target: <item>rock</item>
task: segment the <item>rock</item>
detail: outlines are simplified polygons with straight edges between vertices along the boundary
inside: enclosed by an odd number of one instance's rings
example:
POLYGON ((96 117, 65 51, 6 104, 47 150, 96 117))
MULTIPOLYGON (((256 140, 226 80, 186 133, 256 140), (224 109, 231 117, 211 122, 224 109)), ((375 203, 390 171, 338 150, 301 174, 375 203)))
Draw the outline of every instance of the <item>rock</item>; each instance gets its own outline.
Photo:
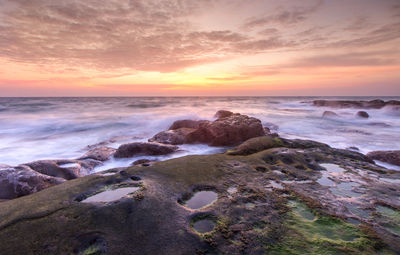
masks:
POLYGON ((205 123, 210 121, 204 120, 189 120, 185 119, 187 120, 178 120, 173 123, 170 127, 169 130, 174 130, 178 129, 183 128, 197 129, 201 123, 205 123))
POLYGON ((203 143, 208 144, 212 146, 223 146, 236 145, 251 138, 265 135, 265 133, 261 121, 255 118, 244 115, 234 114, 228 117, 218 119, 213 122, 205 123, 201 123, 198 129, 188 134, 186 138, 188 143, 203 143))
POLYGON ((67 160, 41 160, 33 162, 22 164, 29 167, 35 171, 49 176, 58 177, 68 180, 74 179, 89 174, 90 170, 91 170, 96 166, 95 162, 91 161, 67 160))
POLYGON ((252 138, 248 140, 241 144, 236 148, 227 152, 228 155, 248 155, 262 151, 268 149, 278 147, 282 147, 283 143, 281 139, 268 136, 264 136, 266 137, 260 137, 252 138))
POLYGON ((400 166, 400 150, 394 150, 392 151, 375 151, 367 153, 367 156, 372 159, 374 160, 378 160, 384 162, 394 165, 400 166))
POLYGON ((148 140, 150 142, 156 142, 166 144, 178 145, 187 143, 187 142, 186 138, 188 134, 195 131, 197 129, 191 128, 178 128, 178 129, 163 131, 157 134, 148 140))
POLYGON ((168 145, 157 143, 147 142, 149 143, 140 142, 136 142, 134 143, 130 143, 121 145, 117 150, 114 155, 115 158, 127 158, 132 157, 136 155, 164 155, 169 154, 174 152, 179 148, 176 146, 168 145))
POLYGON ((139 165, 147 163, 150 163, 151 161, 147 159, 142 159, 134 161, 131 165, 139 165))
POLYGON ((327 118, 338 117, 339 115, 334 112, 330 111, 324 111, 323 115, 322 116, 323 118, 327 118))
POLYGON ((396 106, 400 105, 400 101, 391 100, 386 102, 382 100, 378 99, 377 100, 365 101, 340 100, 314 100, 313 103, 314 106, 323 107, 344 108, 359 108, 376 109, 380 109, 386 106, 396 106))
POLYGON ((274 131, 278 131, 279 127, 279 126, 273 123, 268 122, 264 122, 263 124, 264 128, 268 128, 270 130, 274 131))
POLYGON ((218 119, 225 118, 232 116, 235 113, 225 110, 220 110, 213 116, 218 119))
POLYGON ((380 127, 387 128, 385 127, 390 127, 392 126, 386 123, 380 122, 373 122, 366 124, 370 126, 380 127))
POLYGON ((358 111, 356 115, 357 117, 364 118, 369 118, 369 114, 367 112, 363 111, 358 111))
POLYGON ((345 149, 353 151, 359 151, 359 148, 354 146, 351 146, 345 149))
POLYGON ((99 161, 105 161, 109 160, 116 151, 116 149, 109 147, 99 147, 92 149, 86 153, 86 154, 79 158, 79 160, 89 159, 93 159, 99 161))
POLYGON ((0 199, 12 199, 23 196, 28 195, 47 188, 64 182, 64 179, 60 178, 53 177, 39 173, 26 166, 11 167, 2 165, 4 166, 0 166, 0 199))
POLYGON ((0 203, 0 254, 227 254, 382 254, 397 254, 400 249, 399 222, 398 217, 400 206, 399 172, 391 171, 363 160, 360 154, 337 149, 312 141, 280 139, 283 145, 271 148, 264 137, 252 140, 257 153, 236 156, 225 154, 187 156, 164 161, 148 168, 128 167, 117 174, 105 176, 91 175, 61 184, 25 197, 18 198, 0 203), (198 198, 204 198, 211 204, 198 210, 188 210, 185 206, 186 199, 191 199, 198 194, 198 198), (113 202, 83 202, 87 198, 100 195, 104 192, 115 197, 113 202), (196 224, 201 220, 211 225, 212 232, 205 234, 196 233, 196 224), (132 189, 125 197, 120 195, 126 188, 132 189), (236 190, 233 196, 228 195, 230 187, 236 190))

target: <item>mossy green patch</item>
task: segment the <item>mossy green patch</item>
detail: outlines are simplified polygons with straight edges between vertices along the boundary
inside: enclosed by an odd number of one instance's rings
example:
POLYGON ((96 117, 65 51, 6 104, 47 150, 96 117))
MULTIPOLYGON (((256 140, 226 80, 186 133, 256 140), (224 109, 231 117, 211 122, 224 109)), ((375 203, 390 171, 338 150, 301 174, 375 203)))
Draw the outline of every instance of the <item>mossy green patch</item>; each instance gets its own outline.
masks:
MULTIPOLYGON (((287 230, 278 244, 267 248, 268 254, 291 254, 295 255, 300 254, 371 254, 377 254, 375 247, 374 241, 367 236, 363 231, 356 227, 337 218, 323 215, 316 215, 303 203, 296 201, 290 201, 289 206, 292 210, 287 215, 287 219, 284 225, 287 230), (311 220, 312 216, 316 217, 311 220)), ((381 254, 392 254, 389 250, 381 254)))
POLYGON ((376 210, 378 214, 379 220, 382 224, 383 227, 388 231, 395 234, 400 235, 400 211, 391 208, 386 206, 377 206, 376 210))

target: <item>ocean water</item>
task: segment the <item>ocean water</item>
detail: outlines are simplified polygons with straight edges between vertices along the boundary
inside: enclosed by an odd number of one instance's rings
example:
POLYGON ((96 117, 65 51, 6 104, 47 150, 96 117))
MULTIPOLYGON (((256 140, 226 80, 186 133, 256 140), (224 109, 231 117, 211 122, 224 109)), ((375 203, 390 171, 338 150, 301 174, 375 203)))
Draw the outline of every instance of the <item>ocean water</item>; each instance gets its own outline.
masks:
MULTIPOLYGON (((100 143, 115 148, 124 143, 138 141, 146 141, 155 134, 168 128, 176 119, 202 119, 213 120, 215 112, 221 109, 237 112, 258 118, 273 131, 286 138, 310 139, 326 143, 337 148, 357 147, 363 153, 375 150, 389 150, 400 149, 400 112, 389 108, 365 110, 370 114, 370 119, 361 119, 354 116, 359 109, 335 109, 311 106, 312 100, 322 99, 370 100, 379 98, 385 100, 400 100, 400 97, 292 97, 142 97, 98 98, 0 98, 0 164, 15 165, 41 159, 77 158, 87 152, 90 147, 100 143), (335 118, 321 118, 324 110, 332 110, 341 116, 335 118)), ((139 157, 121 160, 111 160, 96 170, 102 170, 112 167, 128 165, 136 159, 145 158, 161 160, 193 154, 205 154, 221 152, 227 149, 198 145, 182 145, 179 152, 167 156, 153 157, 139 157)))

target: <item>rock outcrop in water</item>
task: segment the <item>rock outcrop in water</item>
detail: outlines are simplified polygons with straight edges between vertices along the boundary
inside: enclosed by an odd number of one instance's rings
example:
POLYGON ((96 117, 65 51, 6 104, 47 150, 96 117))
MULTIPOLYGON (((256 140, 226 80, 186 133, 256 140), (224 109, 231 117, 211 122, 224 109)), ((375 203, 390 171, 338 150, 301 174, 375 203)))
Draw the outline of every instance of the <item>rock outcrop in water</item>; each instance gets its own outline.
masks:
POLYGON ((340 116, 336 113, 331 111, 324 111, 322 117, 325 118, 335 118, 340 116))
POLYGON ((254 137, 263 136, 266 134, 261 122, 261 121, 255 118, 223 110, 216 112, 217 121, 192 121, 188 120, 176 121, 169 130, 158 133, 152 138, 148 140, 151 142, 156 142, 168 144, 185 144, 202 143, 214 146, 227 146, 236 145, 249 139, 254 137))
POLYGON ((178 147, 176 146, 169 145, 151 142, 146 143, 142 142, 137 142, 133 143, 130 143, 121 145, 117 150, 114 155, 115 158, 127 158, 132 157, 136 155, 164 155, 172 153, 178 150, 178 147))
POLYGON ((367 112, 363 111, 358 111, 356 114, 357 117, 364 118, 369 118, 369 114, 367 112))
POLYGON ((377 160, 388 163, 394 165, 400 166, 400 150, 397 150, 393 151, 376 151, 370 152, 366 155, 372 159, 377 160))
POLYGON ((103 162, 108 160, 113 156, 116 151, 116 149, 109 147, 99 147, 89 150, 87 153, 78 159, 83 160, 90 159, 99 161, 103 162))
POLYGON ((378 99, 377 100, 365 101, 340 100, 314 100, 313 103, 314 106, 323 107, 345 108, 359 108, 380 109, 386 106, 394 106, 397 110, 400 105, 400 101, 393 100, 387 101, 386 102, 382 100, 378 99))

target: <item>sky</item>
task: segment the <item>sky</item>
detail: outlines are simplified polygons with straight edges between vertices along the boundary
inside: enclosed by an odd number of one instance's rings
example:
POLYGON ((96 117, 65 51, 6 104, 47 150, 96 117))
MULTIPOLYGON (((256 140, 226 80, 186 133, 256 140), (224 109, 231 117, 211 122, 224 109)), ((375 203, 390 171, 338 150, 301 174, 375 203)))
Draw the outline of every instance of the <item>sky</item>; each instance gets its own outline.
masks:
POLYGON ((179 0, 0 0, 0 96, 274 96, 355 95, 400 96, 400 0, 179 0))

